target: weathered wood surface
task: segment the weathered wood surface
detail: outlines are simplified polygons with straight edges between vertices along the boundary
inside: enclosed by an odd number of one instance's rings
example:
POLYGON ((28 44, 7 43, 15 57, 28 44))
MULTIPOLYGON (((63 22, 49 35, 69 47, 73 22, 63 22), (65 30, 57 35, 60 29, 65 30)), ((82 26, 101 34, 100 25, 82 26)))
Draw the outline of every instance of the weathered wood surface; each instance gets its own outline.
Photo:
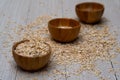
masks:
MULTIPOLYGON (((103 16, 104 18, 105 16, 106 20, 103 24, 112 25, 111 29, 116 31, 119 33, 118 36, 118 42, 120 42, 120 4, 120 0, 79 0, 0 0, 0 35, 2 35, 2 32, 10 32, 10 30, 4 27, 8 26, 11 27, 15 26, 14 25, 10 25, 6 23, 10 20, 12 20, 19 24, 26 24, 34 20, 37 16, 44 15, 49 15, 59 17, 68 17, 72 18, 77 19, 74 8, 75 8, 75 5, 81 2, 90 1, 94 1, 102 3, 105 5, 105 12, 103 16)), ((4 49, 3 46, 0 46, 0 80, 99 80, 98 78, 93 75, 86 72, 82 73, 84 74, 76 75, 72 75, 74 74, 69 75, 65 74, 66 75, 53 75, 52 70, 56 69, 65 72, 75 72, 73 71, 77 68, 79 68, 79 64, 74 64, 68 67, 64 66, 55 65, 52 67, 48 67, 41 71, 36 72, 32 73, 21 70, 20 68, 16 66, 16 64, 13 59, 11 53, 11 47, 7 48, 9 49, 4 49), (6 53, 2 53, 3 51, 5 52, 6 50, 6 53)), ((120 67, 120 65, 114 63, 116 62, 120 63, 120 55, 115 59, 110 62, 98 62, 98 66, 101 70, 102 71, 102 75, 107 77, 111 79, 109 80, 120 80, 120 72, 116 72, 115 74, 108 73, 107 70, 107 69, 111 68, 115 69, 119 69, 120 67)), ((0 40, 0 44, 2 44, 3 41, 7 39, 6 38, 4 35, 0 40)))

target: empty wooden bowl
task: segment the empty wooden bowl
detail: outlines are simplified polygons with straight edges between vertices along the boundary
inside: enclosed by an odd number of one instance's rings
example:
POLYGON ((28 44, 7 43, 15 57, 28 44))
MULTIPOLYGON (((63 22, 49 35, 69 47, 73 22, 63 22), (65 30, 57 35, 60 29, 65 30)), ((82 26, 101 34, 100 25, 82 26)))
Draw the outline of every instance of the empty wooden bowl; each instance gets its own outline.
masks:
POLYGON ((104 10, 104 6, 102 4, 94 2, 85 2, 83 3, 77 4, 75 8, 77 16, 79 17, 80 21, 81 21, 85 23, 94 23, 99 22, 103 14, 104 10))
POLYGON ((23 69, 29 71, 35 71, 44 67, 48 62, 50 57, 51 51, 51 47, 48 45, 50 44, 44 43, 49 46, 49 50, 47 54, 39 56, 31 57, 32 56, 28 57, 30 56, 24 56, 19 54, 15 52, 16 48, 18 45, 27 41, 29 40, 24 40, 19 42, 18 42, 13 45, 12 50, 13 56, 15 61, 18 65, 19 66, 23 69))
POLYGON ((55 18, 57 19, 53 19, 48 22, 48 28, 50 33, 54 40, 55 39, 56 41, 63 42, 70 42, 76 39, 79 33, 80 29, 81 26, 80 26, 79 22, 73 19, 63 18, 55 18))

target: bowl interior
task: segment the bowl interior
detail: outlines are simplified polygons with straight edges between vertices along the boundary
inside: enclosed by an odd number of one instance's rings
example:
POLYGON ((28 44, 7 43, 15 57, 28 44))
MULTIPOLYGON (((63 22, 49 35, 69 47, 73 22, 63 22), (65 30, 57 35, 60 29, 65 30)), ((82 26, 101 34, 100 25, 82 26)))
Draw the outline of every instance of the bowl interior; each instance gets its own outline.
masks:
POLYGON ((79 22, 76 21, 76 20, 64 18, 56 18, 58 19, 54 19, 49 22, 50 25, 52 25, 52 27, 59 28, 75 28, 79 26, 79 22))
POLYGON ((22 41, 15 43, 12 48, 13 53, 19 56, 27 58, 33 58, 42 57, 47 55, 50 54, 51 50, 51 48, 49 44, 45 43, 49 48, 49 50, 46 54, 39 56, 34 56, 36 57, 32 56, 26 56, 18 54, 15 52, 17 46, 22 43, 30 41, 28 40, 22 40, 22 41))
POLYGON ((105 9, 104 8, 104 6, 102 4, 93 2, 87 2, 83 3, 76 5, 76 7, 78 10, 89 11, 97 11, 105 9))

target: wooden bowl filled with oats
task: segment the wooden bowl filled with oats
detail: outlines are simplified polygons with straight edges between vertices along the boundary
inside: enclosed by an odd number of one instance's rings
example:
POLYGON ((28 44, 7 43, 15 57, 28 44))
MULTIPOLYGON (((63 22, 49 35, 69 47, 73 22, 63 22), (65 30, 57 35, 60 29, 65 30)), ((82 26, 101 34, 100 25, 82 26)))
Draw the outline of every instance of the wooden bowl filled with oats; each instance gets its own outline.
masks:
POLYGON ((50 58, 51 50, 51 49, 50 45, 44 42, 37 41, 31 40, 25 40, 18 42, 13 45, 12 50, 13 56, 15 61, 18 65, 18 67, 19 65, 22 69, 30 71, 35 71, 40 69, 44 67, 48 62, 50 58))

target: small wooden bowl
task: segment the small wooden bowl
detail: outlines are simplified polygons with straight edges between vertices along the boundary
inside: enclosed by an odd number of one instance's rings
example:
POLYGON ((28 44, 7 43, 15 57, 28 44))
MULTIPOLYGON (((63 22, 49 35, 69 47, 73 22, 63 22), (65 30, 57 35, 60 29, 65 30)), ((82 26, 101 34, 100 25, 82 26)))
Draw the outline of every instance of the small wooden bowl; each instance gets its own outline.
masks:
POLYGON ((54 40, 55 39, 56 41, 63 42, 70 42, 76 39, 79 33, 81 25, 80 27, 80 25, 78 21, 72 19, 64 18, 55 18, 57 19, 53 19, 48 22, 48 28, 50 33, 54 40))
POLYGON ((77 16, 79 17, 80 21, 84 22, 85 23, 95 23, 99 22, 103 14, 104 10, 104 6, 102 4, 94 2, 85 2, 83 3, 77 4, 75 8, 77 16))
POLYGON ((29 41, 28 40, 24 40, 19 42, 18 42, 13 45, 12 50, 13 55, 14 59, 18 66, 19 66, 23 69, 29 71, 35 71, 40 69, 44 67, 48 62, 50 57, 51 51, 51 47, 48 45, 50 44, 44 43, 49 46, 49 50, 47 54, 40 56, 33 57, 23 56, 16 53, 15 50, 18 45, 25 42, 25 41, 29 41))

